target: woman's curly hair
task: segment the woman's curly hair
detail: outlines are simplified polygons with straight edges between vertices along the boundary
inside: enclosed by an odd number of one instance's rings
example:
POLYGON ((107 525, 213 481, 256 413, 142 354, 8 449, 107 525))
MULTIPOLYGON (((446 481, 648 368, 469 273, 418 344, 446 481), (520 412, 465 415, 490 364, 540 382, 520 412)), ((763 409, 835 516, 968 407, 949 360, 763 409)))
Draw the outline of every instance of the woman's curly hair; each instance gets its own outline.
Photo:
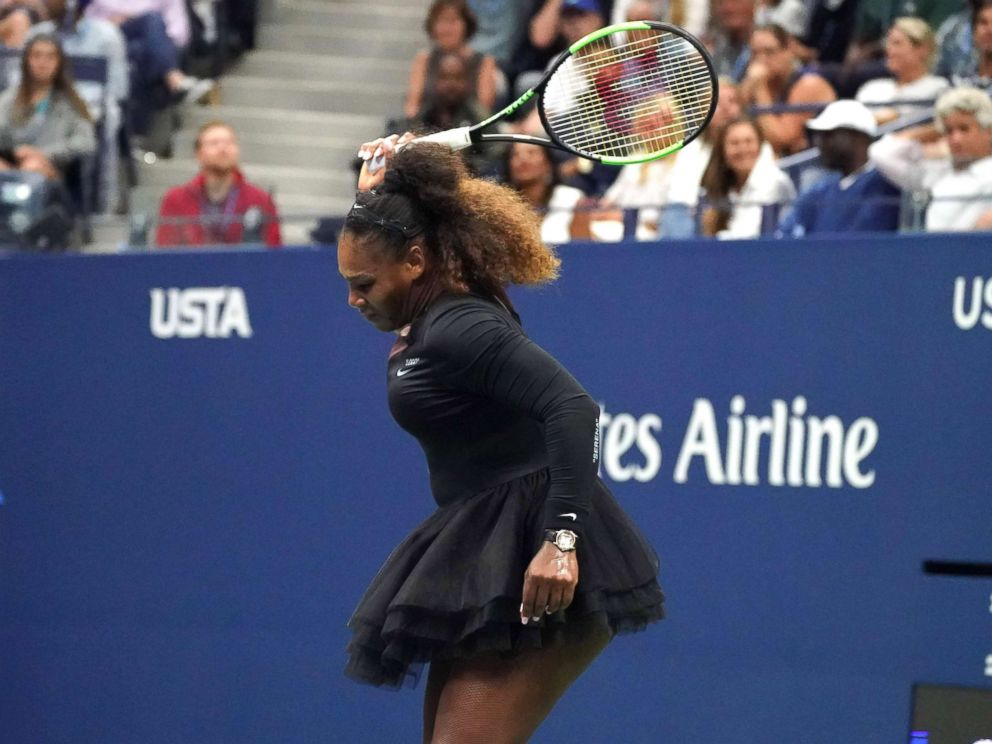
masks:
POLYGON ((448 286, 468 285, 469 289, 501 297, 507 284, 534 285, 549 282, 557 277, 560 260, 540 239, 540 218, 516 191, 493 182, 471 176, 460 156, 443 145, 421 143, 403 148, 393 159, 383 184, 373 191, 359 193, 356 204, 364 209, 353 209, 345 223, 344 230, 359 241, 374 239, 377 245, 399 261, 412 244, 420 241, 448 286))

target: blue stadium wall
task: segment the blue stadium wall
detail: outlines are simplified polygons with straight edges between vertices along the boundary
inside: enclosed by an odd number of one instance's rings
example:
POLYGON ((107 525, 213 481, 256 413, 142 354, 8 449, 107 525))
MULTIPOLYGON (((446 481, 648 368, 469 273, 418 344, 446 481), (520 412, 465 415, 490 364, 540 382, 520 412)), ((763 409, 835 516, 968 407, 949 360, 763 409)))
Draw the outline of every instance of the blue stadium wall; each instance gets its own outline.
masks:
MULTIPOLYGON (((882 239, 566 247, 562 279, 551 288, 515 293, 529 333, 565 363, 604 406, 603 476, 658 547, 670 617, 643 633, 618 639, 555 710, 534 741, 705 744, 720 742, 906 742, 914 682, 992 687, 991 579, 926 575, 924 560, 992 561, 992 254, 986 236, 932 236, 882 239)), ((383 393, 389 341, 348 308, 333 251, 302 250, 0 258, 0 741, 5 743, 392 742, 419 740, 420 691, 387 692, 350 683, 342 674, 348 614, 389 550, 432 509, 421 452, 390 420, 383 393)))

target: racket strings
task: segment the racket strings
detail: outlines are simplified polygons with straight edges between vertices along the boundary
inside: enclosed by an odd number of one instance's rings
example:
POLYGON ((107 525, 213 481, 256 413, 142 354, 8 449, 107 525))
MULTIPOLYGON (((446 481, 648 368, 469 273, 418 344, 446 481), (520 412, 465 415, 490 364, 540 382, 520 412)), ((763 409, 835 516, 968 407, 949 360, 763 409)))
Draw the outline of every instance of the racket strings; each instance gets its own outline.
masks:
POLYGON ((595 156, 620 158, 643 157, 680 143, 698 130, 708 118, 714 93, 710 66, 696 47, 680 36, 666 31, 637 31, 637 38, 629 41, 625 33, 611 34, 576 52, 561 65, 550 80, 542 98, 542 106, 553 136, 572 148, 595 156))

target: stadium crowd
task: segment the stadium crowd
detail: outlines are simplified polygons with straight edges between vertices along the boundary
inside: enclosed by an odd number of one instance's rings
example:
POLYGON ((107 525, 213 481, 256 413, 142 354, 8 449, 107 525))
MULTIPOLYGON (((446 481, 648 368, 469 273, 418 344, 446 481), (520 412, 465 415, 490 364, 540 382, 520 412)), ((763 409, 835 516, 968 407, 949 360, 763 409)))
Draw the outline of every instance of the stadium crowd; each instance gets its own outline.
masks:
MULTIPOLYGON (((478 0, 434 0, 425 18, 426 48, 413 59, 402 119, 389 122, 386 129, 426 131, 475 122, 532 86, 557 54, 586 34, 612 21, 659 20, 681 26, 705 41, 720 77, 718 110, 703 136, 678 153, 663 160, 615 169, 518 145, 506 152, 492 146, 470 156, 472 166, 519 189, 545 216, 545 238, 550 241, 707 236, 742 238, 773 234, 784 237, 843 231, 893 231, 912 222, 906 212, 926 202, 925 225, 930 230, 978 230, 992 225, 992 33, 992 0, 877 3, 870 0, 548 0, 493 2, 478 0)), ((509 131, 540 135, 540 117, 531 109, 507 127, 509 131)))
MULTIPOLYGON (((616 169, 529 145, 490 145, 466 152, 471 169, 515 187, 543 216, 547 242, 702 237, 743 238, 767 235, 790 237, 841 231, 894 231, 918 223, 930 230, 982 230, 992 228, 992 0, 708 0, 433 0, 424 19, 424 48, 410 60, 407 90, 386 130, 427 132, 476 123, 531 87, 554 58, 576 40, 609 22, 660 20, 684 27, 706 43, 720 78, 717 111, 704 134, 671 157, 616 169)), ((0 180, 29 184, 33 196, 24 203, 0 203, 2 242, 72 243, 83 239, 89 214, 126 214, 135 158, 150 149, 168 157, 170 145, 152 142, 156 123, 171 127, 177 104, 208 100, 225 61, 253 47, 257 2, 228 0, 0 0, 0 35, 5 63, 0 75, 0 180), (224 33, 209 38, 217 19, 224 17, 224 33), (29 203, 32 220, 16 220, 29 203)), ((280 245, 279 215, 265 187, 248 183, 241 171, 237 132, 224 121, 210 121, 199 131, 195 145, 200 174, 168 191, 161 203, 156 243, 165 247, 248 241, 243 224, 253 218, 257 242, 280 245)), ((501 126, 515 133, 539 134, 542 122, 532 106, 501 126)))

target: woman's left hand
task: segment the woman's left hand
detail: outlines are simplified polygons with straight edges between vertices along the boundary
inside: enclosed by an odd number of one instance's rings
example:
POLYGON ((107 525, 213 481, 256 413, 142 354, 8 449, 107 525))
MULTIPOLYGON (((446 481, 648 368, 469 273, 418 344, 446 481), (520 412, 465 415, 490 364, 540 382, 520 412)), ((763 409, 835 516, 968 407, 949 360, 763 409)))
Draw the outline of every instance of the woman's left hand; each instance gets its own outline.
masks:
POLYGON ((551 614, 565 609, 571 604, 579 577, 578 563, 575 551, 562 552, 552 542, 544 542, 525 573, 523 588, 523 600, 520 611, 522 625, 532 621, 538 621, 543 613, 551 614))

